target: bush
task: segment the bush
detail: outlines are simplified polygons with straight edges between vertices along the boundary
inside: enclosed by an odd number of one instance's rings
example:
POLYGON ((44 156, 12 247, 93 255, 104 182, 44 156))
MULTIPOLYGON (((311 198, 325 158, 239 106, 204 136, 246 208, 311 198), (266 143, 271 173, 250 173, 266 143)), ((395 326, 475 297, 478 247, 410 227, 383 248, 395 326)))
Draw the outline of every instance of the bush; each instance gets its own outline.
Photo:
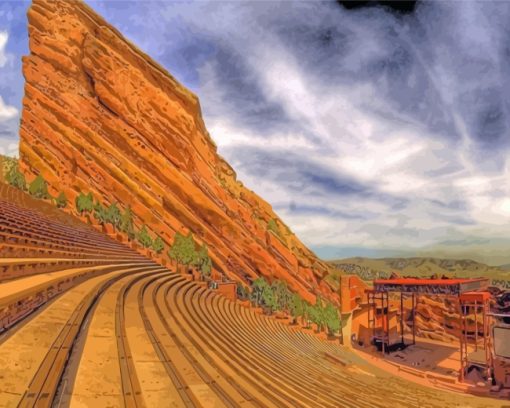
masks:
POLYGON ((153 240, 152 249, 158 254, 160 254, 164 249, 164 243, 162 239, 161 239, 158 235, 154 241, 153 240))
POLYGON ((106 216, 107 222, 111 224, 114 228, 119 228, 121 219, 121 213, 116 203, 112 203, 108 208, 106 211, 106 216))
POLYGON ((324 321, 330 335, 337 333, 340 329, 340 321, 339 317, 338 310, 332 303, 328 303, 324 310, 324 321))
POLYGON ((10 166, 11 167, 7 170, 5 178, 7 182, 11 185, 23 191, 27 190, 25 177, 19 170, 18 164, 14 164, 10 166))
POLYGON ((107 209, 102 205, 98 202, 94 205, 94 218, 102 225, 106 224, 108 221, 108 216, 107 209))
POLYGON ((168 251, 168 256, 177 263, 177 265, 189 266, 193 264, 196 260, 197 256, 196 257, 195 245, 191 231, 187 236, 182 235, 179 231, 175 235, 173 244, 168 251))
POLYGON ((275 219, 270 219, 268 222, 267 228, 268 230, 273 232, 277 235, 279 235, 279 230, 276 222, 275 219))
POLYGON ((145 225, 144 224, 142 228, 139 232, 137 238, 140 244, 145 248, 150 248, 152 245, 152 238, 151 238, 145 225))
POLYGON ((242 283, 238 282, 236 287, 236 291, 237 297, 241 300, 245 300, 249 298, 249 292, 248 290, 242 283))
POLYGON ((252 303, 255 303, 256 307, 258 307, 262 304, 263 300, 263 293, 266 288, 268 285, 266 281, 262 278, 258 278, 253 281, 252 286, 252 291, 250 295, 250 299, 252 303))
POLYGON ((56 197, 56 201, 55 201, 58 208, 63 208, 67 207, 68 203, 68 200, 64 192, 60 192, 58 196, 56 197))
POLYGON ((203 277, 208 277, 211 275, 212 267, 212 262, 208 254, 208 248, 204 243, 195 254, 195 258, 193 263, 198 269, 201 273, 203 277))
POLYGON ((132 211, 130 206, 128 206, 124 212, 120 217, 119 224, 119 228, 122 232, 127 234, 128 238, 128 239, 132 240, 135 237, 133 221, 133 216, 132 211))
POLYGON ((294 293, 291 298, 289 305, 290 312, 294 319, 295 323, 299 317, 303 318, 305 314, 306 304, 306 303, 298 294, 294 293))
POLYGON ((325 315, 325 310, 322 304, 322 300, 320 296, 318 296, 316 300, 316 304, 310 308, 309 312, 310 314, 310 318, 317 326, 317 331, 322 331, 323 328, 326 322, 325 315))
POLYGON ((269 314, 272 314, 277 308, 277 300, 275 294, 275 293, 272 287, 268 285, 266 285, 263 290, 262 293, 262 300, 264 304, 265 307, 269 309, 269 314))
POLYGON ((16 158, 4 156, 0 156, 0 161, 1 169, 0 167, 1 176, 5 178, 11 169, 18 166, 18 161, 16 158))
POLYGON ((48 189, 47 184, 42 175, 38 175, 32 182, 30 185, 28 190, 30 195, 31 195, 36 198, 43 199, 48 199, 49 197, 48 189))
POLYGON ((287 286, 286 282, 278 280, 274 282, 271 286, 275 296, 275 309, 282 311, 288 311, 292 295, 287 286))
POLYGON ((84 212, 89 213, 93 211, 94 210, 93 197, 92 193, 89 192, 87 195, 81 193, 76 197, 75 201, 76 209, 82 216, 84 212))

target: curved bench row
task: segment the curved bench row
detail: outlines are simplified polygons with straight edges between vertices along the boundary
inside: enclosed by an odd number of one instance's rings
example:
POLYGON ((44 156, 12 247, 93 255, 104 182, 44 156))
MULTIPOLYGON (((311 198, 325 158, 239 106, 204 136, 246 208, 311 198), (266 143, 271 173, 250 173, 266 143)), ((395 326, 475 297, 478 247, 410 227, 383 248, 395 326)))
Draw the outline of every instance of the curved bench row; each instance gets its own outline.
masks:
POLYGON ((29 222, 23 216, 28 210, 0 201, 0 243, 11 246, 10 250, 14 250, 16 246, 23 247, 32 247, 35 251, 38 247, 55 250, 66 251, 82 257, 91 256, 97 256, 98 252, 111 256, 126 256, 135 254, 126 247, 103 234, 91 228, 80 231, 54 221, 49 221, 43 216, 33 212, 29 222), (13 208, 6 210, 6 205, 13 208))
POLYGON ((166 277, 162 277, 147 284, 143 298, 143 306, 156 311, 147 317, 152 325, 163 325, 168 336, 172 338, 174 351, 179 351, 181 358, 187 359, 186 372, 191 378, 190 369, 201 379, 208 392, 226 406, 233 405, 308 407, 403 407, 416 406, 425 407, 502 406, 499 401, 443 392, 412 383, 373 367, 345 348, 306 333, 296 331, 286 325, 241 306, 218 295, 199 284, 190 282, 179 275, 175 274, 166 277))

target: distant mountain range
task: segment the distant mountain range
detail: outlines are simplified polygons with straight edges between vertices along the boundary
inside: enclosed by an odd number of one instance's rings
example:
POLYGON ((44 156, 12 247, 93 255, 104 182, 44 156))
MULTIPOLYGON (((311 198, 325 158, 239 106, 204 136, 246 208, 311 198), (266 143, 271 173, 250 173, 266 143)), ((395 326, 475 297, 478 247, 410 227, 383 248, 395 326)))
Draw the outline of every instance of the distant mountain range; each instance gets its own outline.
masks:
POLYGON ((494 280, 499 280, 510 281, 510 264, 499 266, 490 266, 482 263, 467 259, 454 260, 429 257, 393 258, 387 258, 375 259, 359 257, 355 257, 329 261, 329 262, 336 270, 329 279, 333 282, 340 273, 356 274, 365 280, 369 280, 389 277, 393 271, 402 276, 425 277, 429 277, 435 274, 439 276, 472 278, 479 277, 488 277, 494 280))

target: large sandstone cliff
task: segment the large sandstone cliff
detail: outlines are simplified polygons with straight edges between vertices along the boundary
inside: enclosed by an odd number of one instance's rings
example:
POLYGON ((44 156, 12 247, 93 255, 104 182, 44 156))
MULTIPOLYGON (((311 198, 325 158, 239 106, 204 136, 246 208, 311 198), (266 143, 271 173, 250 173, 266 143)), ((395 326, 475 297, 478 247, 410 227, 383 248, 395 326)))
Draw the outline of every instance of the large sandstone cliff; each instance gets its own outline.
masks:
POLYGON ((177 82, 170 74, 130 43, 118 32, 82 2, 34 0, 28 12, 30 55, 23 59, 23 71, 26 81, 20 135, 20 165, 30 179, 41 172, 49 183, 51 192, 64 191, 73 202, 79 191, 90 191, 105 203, 117 202, 124 206, 131 203, 138 225, 144 224, 170 244, 176 231, 192 231, 198 242, 208 244, 215 268, 231 278, 244 281, 262 275, 286 280, 293 289, 312 301, 318 292, 332 299, 337 297, 324 280, 329 268, 300 242, 274 213, 270 205, 237 181, 235 172, 219 155, 204 125, 197 97, 177 82), (268 231, 268 221, 275 219, 279 232, 268 231))

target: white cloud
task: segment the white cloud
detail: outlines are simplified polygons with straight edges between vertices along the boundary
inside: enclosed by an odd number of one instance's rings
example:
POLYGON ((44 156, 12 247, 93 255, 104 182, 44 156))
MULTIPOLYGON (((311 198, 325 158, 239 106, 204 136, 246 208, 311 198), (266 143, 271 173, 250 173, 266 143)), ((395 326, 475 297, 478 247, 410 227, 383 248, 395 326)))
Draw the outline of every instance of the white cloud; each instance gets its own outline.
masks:
POLYGON ((12 139, 0 137, 0 155, 6 155, 12 157, 18 157, 19 153, 19 146, 18 142, 13 142, 12 139))
MULTIPOLYGON (((453 239, 463 240, 472 235, 487 239, 500 235, 496 226, 510 214, 510 186, 506 172, 484 173, 477 155, 477 145, 466 114, 456 98, 460 91, 484 86, 459 78, 462 70, 450 62, 448 53, 456 50, 452 41, 433 58, 413 37, 405 38, 404 44, 416 59, 409 78, 413 93, 411 103, 422 98, 420 92, 436 92, 437 96, 421 102, 415 109, 424 109, 424 115, 450 115, 443 127, 429 128, 430 117, 421 117, 406 106, 402 109, 396 108, 385 92, 393 91, 386 76, 376 81, 377 70, 373 74, 374 78, 345 80, 317 74, 307 68, 309 61, 321 65, 312 49, 303 52, 306 46, 285 42, 280 34, 282 28, 264 24, 241 7, 228 10, 236 16, 205 28, 208 35, 227 45, 249 70, 245 73, 261 92, 266 101, 281 108, 286 117, 298 125, 302 132, 265 131, 249 128, 234 119, 232 108, 222 91, 225 84, 216 71, 225 67, 210 65, 200 71, 202 86, 199 90, 210 131, 220 150, 229 160, 234 161, 239 151, 248 147, 285 153, 286 148, 307 161, 315 161, 334 174, 347 176, 372 190, 374 194, 337 197, 333 191, 321 195, 290 189, 285 180, 261 178, 239 162, 238 174, 240 179, 279 208, 284 219, 306 243, 317 246, 326 245, 417 249, 453 239), (313 205, 327 212, 300 214, 284 208, 291 201, 299 205, 313 205), (382 194, 408 202, 402 208, 394 209, 392 200, 382 200, 382 194), (361 216, 350 218, 337 216, 338 212, 361 216), (495 199, 496 188, 504 197, 495 199), (229 30, 234 21, 238 31, 229 30), (261 25, 255 33, 254 21, 261 25)), ((372 61, 390 61, 399 38, 388 41, 383 30, 389 28, 406 37, 397 20, 366 21, 336 10, 323 8, 324 14, 316 13, 316 32, 320 31, 329 12, 340 26, 350 27, 354 45, 345 54, 331 57, 348 74, 365 69, 372 61)), ((438 25, 432 35, 442 36, 450 28, 438 25)), ((427 28, 434 27, 432 14, 424 17, 427 28)), ((200 15, 188 17, 190 24, 199 25, 200 15)), ((301 25, 303 18, 298 16, 294 24, 301 25)), ((461 25, 455 25, 455 34, 461 25)))
POLYGON ((13 106, 7 105, 4 101, 2 97, 0 95, 0 122, 15 118, 18 114, 18 109, 13 106))
POLYGON ((8 40, 8 33, 4 31, 0 31, 0 68, 1 68, 7 64, 8 58, 6 52, 6 47, 8 40))

